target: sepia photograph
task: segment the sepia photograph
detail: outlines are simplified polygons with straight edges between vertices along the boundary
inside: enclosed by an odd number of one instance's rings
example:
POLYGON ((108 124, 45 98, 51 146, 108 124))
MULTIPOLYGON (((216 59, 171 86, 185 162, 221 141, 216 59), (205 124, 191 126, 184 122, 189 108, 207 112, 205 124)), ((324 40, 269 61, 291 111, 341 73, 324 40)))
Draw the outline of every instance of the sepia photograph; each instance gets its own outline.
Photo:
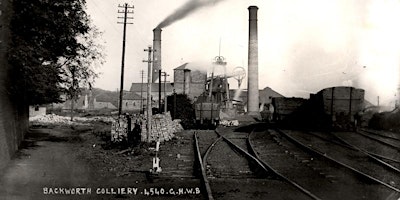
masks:
POLYGON ((8 200, 165 199, 234 200, 255 199, 332 200, 400 200, 400 25, 400 0, 151 0, 0 0, 0 199, 8 200))

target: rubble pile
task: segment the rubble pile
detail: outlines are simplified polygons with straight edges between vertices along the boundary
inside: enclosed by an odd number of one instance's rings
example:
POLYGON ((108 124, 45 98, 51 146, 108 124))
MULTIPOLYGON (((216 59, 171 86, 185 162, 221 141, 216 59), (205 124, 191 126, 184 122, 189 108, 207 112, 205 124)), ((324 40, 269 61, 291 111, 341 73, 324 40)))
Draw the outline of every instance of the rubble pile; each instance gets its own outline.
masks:
POLYGON ((128 119, 125 117, 122 116, 118 119, 113 121, 111 125, 111 141, 114 142, 121 142, 128 139, 128 119))
POLYGON ((157 114, 152 116, 151 126, 152 128, 150 135, 148 135, 147 126, 147 120, 145 116, 141 115, 137 116, 135 114, 132 118, 129 116, 125 116, 121 115, 118 119, 113 119, 111 126, 111 142, 120 142, 128 140, 128 135, 131 134, 135 135, 136 133, 139 134, 142 142, 149 142, 158 141, 162 142, 171 140, 174 136, 174 134, 183 130, 180 119, 172 120, 170 113, 169 112, 165 114, 157 114))
POLYGON ((237 120, 227 120, 225 119, 220 121, 220 125, 227 126, 225 127, 235 126, 239 126, 239 121, 237 120))
POLYGON ((149 142, 156 141, 160 141, 162 142, 171 140, 174 136, 174 134, 183 130, 183 128, 181 124, 179 119, 172 120, 171 116, 169 112, 165 113, 167 114, 159 114, 153 115, 151 125, 152 123, 152 128, 148 141, 147 138, 147 131, 146 126, 147 122, 144 118, 142 121, 141 132, 141 138, 143 142, 147 141, 149 142))
POLYGON ((50 124, 59 124, 70 125, 83 124, 95 121, 106 122, 106 123, 114 121, 115 120, 111 117, 93 117, 89 118, 85 117, 74 117, 72 122, 70 117, 68 116, 61 116, 54 114, 49 114, 45 115, 40 115, 32 117, 29 118, 29 120, 32 124, 36 125, 45 124, 43 125, 50 124))

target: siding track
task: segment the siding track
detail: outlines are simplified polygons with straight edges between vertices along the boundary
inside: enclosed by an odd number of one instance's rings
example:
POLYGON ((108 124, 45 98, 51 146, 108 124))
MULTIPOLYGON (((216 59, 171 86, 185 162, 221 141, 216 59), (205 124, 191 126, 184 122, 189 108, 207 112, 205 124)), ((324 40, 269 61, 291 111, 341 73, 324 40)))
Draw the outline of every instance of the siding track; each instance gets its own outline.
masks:
POLYGON ((248 145, 248 137, 249 133, 241 132, 234 132, 228 129, 221 128, 213 133, 208 133, 209 137, 195 133, 195 140, 198 145, 194 148, 198 149, 197 154, 197 159, 202 167, 201 171, 203 182, 208 193, 208 199, 229 199, 233 197, 228 195, 228 192, 233 193, 237 192, 244 193, 255 193, 256 199, 276 199, 283 196, 290 199, 321 199, 306 190, 299 190, 300 186, 293 187, 293 183, 290 183, 275 172, 251 154, 254 150, 248 145), (223 191, 224 187, 227 192, 223 191))
MULTIPOLYGON (((375 186, 370 191, 375 191, 379 198, 386 197, 393 195, 398 197, 400 191, 399 186, 400 180, 399 173, 392 170, 388 170, 387 167, 375 162, 371 162, 371 158, 356 149, 347 148, 342 145, 337 145, 334 143, 320 138, 322 137, 312 137, 312 135, 304 132, 294 131, 279 131, 280 133, 293 142, 307 150, 318 154, 333 162, 334 162, 358 175, 366 184, 372 184, 375 186)), ((367 198, 375 199, 370 196, 367 198)), ((335 141, 333 137, 331 141, 335 141)), ((323 136, 323 133, 319 134, 323 136)))

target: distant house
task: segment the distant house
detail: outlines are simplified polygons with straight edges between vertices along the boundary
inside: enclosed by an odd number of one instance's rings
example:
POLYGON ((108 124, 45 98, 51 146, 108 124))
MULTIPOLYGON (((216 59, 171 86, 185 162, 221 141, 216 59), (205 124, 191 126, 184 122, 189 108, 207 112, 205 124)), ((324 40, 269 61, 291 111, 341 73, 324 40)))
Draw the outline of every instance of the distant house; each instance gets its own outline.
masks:
MULTIPOLYGON (((77 110, 84 110, 88 109, 89 104, 88 103, 88 96, 86 95, 80 95, 74 102, 74 109, 77 110)), ((61 104, 61 109, 63 110, 67 110, 71 109, 72 100, 66 100, 65 102, 61 104)))
POLYGON ((143 106, 145 102, 143 97, 141 97, 135 93, 133 92, 124 92, 122 100, 122 110, 126 110, 130 111, 137 110, 141 110, 141 106, 143 106))
POLYGON ((41 106, 37 105, 35 106, 29 106, 29 117, 32 117, 42 115, 46 115, 46 108, 45 106, 41 106))
MULTIPOLYGON (((86 89, 82 91, 77 100, 74 101, 74 110, 87 110, 108 109, 117 109, 118 103, 118 93, 116 92, 108 91, 94 88, 92 91, 86 89)), ((65 102, 61 103, 55 103, 47 107, 50 109, 55 109, 70 110, 71 108, 71 100, 66 100, 66 95, 62 95, 61 98, 65 102)))
MULTIPOLYGON (((159 83, 151 83, 151 98, 155 103, 156 107, 158 107, 158 103, 159 95, 160 95, 159 91, 161 91, 161 95, 161 99, 164 99, 165 95, 168 96, 173 94, 173 87, 171 83, 167 82, 168 83, 161 83, 161 90, 159 88, 159 83), (165 90, 164 88, 165 86, 165 90)), ((144 102, 145 101, 147 100, 147 83, 132 83, 131 87, 129 92, 133 93, 139 97, 134 97, 140 99, 141 96, 144 102)))
POLYGON ((118 106, 117 99, 118 98, 116 93, 113 95, 112 93, 111 95, 106 93, 101 93, 93 97, 93 101, 90 102, 89 101, 89 105, 93 102, 93 106, 90 106, 89 109, 93 109, 97 110, 98 109, 117 109, 117 104, 118 106))

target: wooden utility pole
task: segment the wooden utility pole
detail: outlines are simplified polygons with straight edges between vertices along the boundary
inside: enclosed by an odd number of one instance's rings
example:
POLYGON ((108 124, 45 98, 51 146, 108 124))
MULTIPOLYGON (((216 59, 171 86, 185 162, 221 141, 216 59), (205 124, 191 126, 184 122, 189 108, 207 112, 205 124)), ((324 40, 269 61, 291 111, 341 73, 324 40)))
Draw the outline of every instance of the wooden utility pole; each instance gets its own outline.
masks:
POLYGON ((77 93, 77 81, 75 77, 76 70, 76 66, 73 66, 71 70, 72 76, 72 85, 70 90, 71 96, 71 113, 70 120, 73 121, 74 115, 74 104, 77 98, 76 99, 77 93))
POLYGON ((140 71, 141 77, 141 84, 140 99, 140 114, 142 114, 143 110, 143 94, 142 96, 143 90, 143 82, 144 74, 144 70, 142 70, 140 71))
POLYGON ((122 21, 124 22, 118 22, 118 24, 123 24, 123 39, 122 54, 121 73, 120 93, 119 104, 119 110, 118 115, 121 115, 122 111, 122 107, 123 91, 124 75, 124 71, 125 53, 126 33, 126 25, 129 24, 134 24, 132 23, 128 23, 127 20, 128 19, 133 19, 133 17, 128 17, 128 14, 132 14, 134 12, 127 9, 132 9, 135 7, 131 6, 129 6, 126 2, 123 6, 119 5, 118 7, 120 8, 124 8, 124 11, 122 11, 118 10, 118 13, 123 13, 124 15, 124 17, 117 17, 124 20, 122 21))
POLYGON ((162 76, 161 71, 162 73, 161 69, 158 70, 159 80, 159 113, 161 113, 161 89, 162 91, 161 86, 161 74, 162 76))
POLYGON ((152 117, 152 105, 151 94, 152 88, 151 90, 152 76, 152 63, 153 61, 151 59, 152 53, 153 51, 151 46, 149 46, 148 49, 145 49, 143 50, 148 52, 148 60, 143 60, 143 62, 147 62, 148 64, 148 72, 147 91, 147 142, 151 141, 150 140, 150 136, 152 129, 151 125, 152 117))
MULTIPOLYGON (((166 87, 166 77, 169 76, 166 72, 160 72, 161 75, 164 76, 164 113, 167 113, 167 102, 166 87)), ((161 78, 160 79, 161 81, 161 78)))

